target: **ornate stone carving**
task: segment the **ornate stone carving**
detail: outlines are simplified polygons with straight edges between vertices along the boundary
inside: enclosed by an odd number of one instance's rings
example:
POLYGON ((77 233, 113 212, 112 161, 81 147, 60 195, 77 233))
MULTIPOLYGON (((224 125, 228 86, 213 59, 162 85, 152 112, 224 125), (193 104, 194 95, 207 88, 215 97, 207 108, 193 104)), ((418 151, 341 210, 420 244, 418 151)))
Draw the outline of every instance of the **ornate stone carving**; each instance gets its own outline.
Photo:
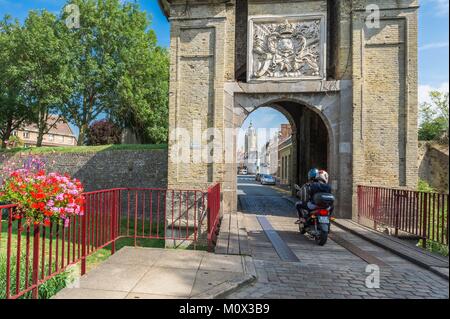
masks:
POLYGON ((313 16, 299 17, 251 18, 250 20, 248 76, 248 81, 287 80, 310 79, 323 79, 325 76, 324 66, 325 56, 325 38, 324 16, 313 16))

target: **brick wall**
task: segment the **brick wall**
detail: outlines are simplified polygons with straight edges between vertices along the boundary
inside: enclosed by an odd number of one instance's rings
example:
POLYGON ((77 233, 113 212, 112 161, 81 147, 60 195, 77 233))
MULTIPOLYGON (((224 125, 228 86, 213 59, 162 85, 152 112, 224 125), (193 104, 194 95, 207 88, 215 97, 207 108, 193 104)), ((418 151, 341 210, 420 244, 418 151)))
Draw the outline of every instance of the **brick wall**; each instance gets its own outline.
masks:
MULTIPOLYGON (((115 150, 110 151, 75 153, 47 153, 37 156, 46 163, 46 170, 62 173, 67 173, 76 178, 80 179, 84 185, 86 191, 123 187, 159 187, 163 188, 167 187, 167 150, 115 150)), ((5 162, 10 162, 20 163, 30 156, 23 154, 0 154, 0 170, 3 166, 5 162)))

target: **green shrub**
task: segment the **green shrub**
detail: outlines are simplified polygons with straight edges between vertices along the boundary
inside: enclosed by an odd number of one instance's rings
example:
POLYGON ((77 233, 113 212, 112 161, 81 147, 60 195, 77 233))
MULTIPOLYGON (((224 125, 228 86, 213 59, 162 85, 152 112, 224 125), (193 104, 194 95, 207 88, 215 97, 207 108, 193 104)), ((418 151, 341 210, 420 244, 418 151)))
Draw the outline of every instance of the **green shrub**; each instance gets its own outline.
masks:
POLYGON ((425 192, 435 192, 434 188, 431 187, 428 182, 427 182, 423 180, 419 180, 418 185, 418 191, 425 192))

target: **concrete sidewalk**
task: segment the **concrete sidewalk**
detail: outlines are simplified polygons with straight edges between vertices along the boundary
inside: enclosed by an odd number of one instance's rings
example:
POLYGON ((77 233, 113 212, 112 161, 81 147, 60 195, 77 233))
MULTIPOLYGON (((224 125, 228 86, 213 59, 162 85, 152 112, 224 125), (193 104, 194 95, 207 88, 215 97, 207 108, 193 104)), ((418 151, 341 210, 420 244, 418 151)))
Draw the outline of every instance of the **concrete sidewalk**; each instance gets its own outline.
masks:
POLYGON ((78 282, 74 284, 74 288, 65 288, 56 295, 53 299, 176 299, 185 298, 204 299, 219 298, 254 280, 256 274, 251 257, 244 256, 217 255, 201 251, 124 247, 95 269, 80 278, 78 282))

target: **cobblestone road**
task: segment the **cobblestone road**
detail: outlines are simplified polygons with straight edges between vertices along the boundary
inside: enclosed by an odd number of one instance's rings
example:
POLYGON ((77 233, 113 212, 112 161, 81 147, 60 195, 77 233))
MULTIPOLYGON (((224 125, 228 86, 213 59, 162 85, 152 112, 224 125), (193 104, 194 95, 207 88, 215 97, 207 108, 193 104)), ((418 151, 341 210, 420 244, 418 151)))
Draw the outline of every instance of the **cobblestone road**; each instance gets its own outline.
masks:
POLYGON ((333 233, 382 261, 385 265, 380 267, 380 288, 366 288, 366 277, 371 274, 366 272, 367 262, 331 240, 323 247, 318 246, 313 240, 299 234, 295 221, 295 208, 281 193, 269 186, 260 186, 250 180, 240 180, 239 186, 240 206, 245 215, 245 221, 258 278, 255 283, 233 293, 228 298, 321 298, 358 299, 399 298, 449 298, 449 286, 448 281, 397 256, 365 241, 336 227, 333 228, 333 233), (274 228, 301 262, 282 262, 256 219, 256 215, 266 215, 274 228))

